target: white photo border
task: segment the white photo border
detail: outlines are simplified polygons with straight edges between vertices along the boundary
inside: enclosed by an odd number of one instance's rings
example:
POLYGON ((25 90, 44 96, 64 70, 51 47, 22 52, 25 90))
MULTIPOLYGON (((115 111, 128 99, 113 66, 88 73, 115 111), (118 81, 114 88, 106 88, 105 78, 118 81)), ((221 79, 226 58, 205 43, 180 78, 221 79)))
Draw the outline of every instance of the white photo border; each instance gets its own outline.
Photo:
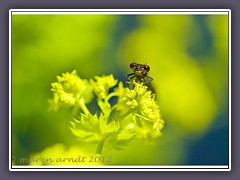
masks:
POLYGON ((229 9, 10 9, 9 12, 9 170, 12 171, 231 171, 231 10, 229 9), (223 14, 228 15, 228 71, 228 83, 229 89, 228 93, 229 123, 229 154, 228 165, 211 166, 207 165, 196 166, 192 165, 186 166, 163 166, 159 165, 153 166, 121 166, 123 165, 115 166, 32 166, 12 165, 12 136, 11 132, 12 126, 12 85, 11 87, 12 79, 12 46, 11 42, 12 36, 11 37, 12 25, 12 15, 17 15, 40 15, 49 15, 82 14, 112 14, 125 14, 129 15, 133 14, 137 15, 142 14, 155 14, 182 15, 180 14, 189 15, 211 15, 215 14, 218 15, 223 14))

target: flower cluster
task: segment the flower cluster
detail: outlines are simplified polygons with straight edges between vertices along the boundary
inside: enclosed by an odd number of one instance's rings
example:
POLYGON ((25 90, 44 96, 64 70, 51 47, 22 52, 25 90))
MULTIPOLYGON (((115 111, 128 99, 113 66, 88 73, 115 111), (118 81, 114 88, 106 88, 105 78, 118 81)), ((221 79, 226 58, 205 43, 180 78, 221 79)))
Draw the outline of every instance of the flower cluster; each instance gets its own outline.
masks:
POLYGON ((51 109, 56 110, 60 107, 63 106, 74 106, 80 102, 87 103, 91 101, 93 97, 92 91, 92 87, 88 81, 84 79, 81 79, 77 74, 76 70, 75 70, 70 73, 63 73, 62 76, 57 76, 57 82, 51 83, 52 87, 51 91, 53 91, 53 98, 49 100, 50 106, 51 109))
POLYGON ((114 79, 113 75, 108 75, 110 76, 101 76, 103 77, 96 76, 95 79, 97 81, 91 80, 91 82, 94 87, 94 91, 98 98, 100 99, 104 99, 108 95, 109 89, 113 87, 117 84, 117 80, 114 79))
POLYGON ((127 116, 131 115, 131 117, 133 121, 136 128, 137 133, 140 137, 145 139, 150 138, 154 138, 160 135, 161 135, 161 131, 163 127, 164 123, 163 119, 161 117, 159 107, 156 102, 155 99, 155 95, 151 93, 153 92, 147 90, 147 87, 139 83, 133 82, 134 88, 132 89, 126 88, 124 94, 123 92, 123 96, 119 98, 119 109, 122 111, 126 111, 125 116, 127 116))
POLYGON ((155 96, 142 84, 133 82, 133 89, 123 87, 123 83, 118 81, 111 75, 101 77, 97 76, 89 81, 84 79, 80 79, 75 70, 71 73, 64 73, 61 77, 57 76, 58 82, 52 83, 52 89, 54 97, 50 101, 51 106, 52 104, 53 109, 57 109, 63 105, 74 106, 74 111, 78 106, 79 111, 77 112, 78 116, 73 117, 70 128, 71 132, 82 141, 88 143, 93 143, 97 144, 97 148, 96 153, 101 154, 104 145, 110 146, 116 149, 123 149, 132 139, 136 137, 148 140, 156 139, 156 137, 160 136, 164 123, 160 115, 159 107, 155 100, 155 96), (94 93, 101 112, 94 114, 90 112, 86 104, 93 99, 93 95, 94 93), (109 102, 112 97, 117 98, 117 102, 113 105, 109 102), (117 87, 112 91, 109 90, 117 85, 117 87))

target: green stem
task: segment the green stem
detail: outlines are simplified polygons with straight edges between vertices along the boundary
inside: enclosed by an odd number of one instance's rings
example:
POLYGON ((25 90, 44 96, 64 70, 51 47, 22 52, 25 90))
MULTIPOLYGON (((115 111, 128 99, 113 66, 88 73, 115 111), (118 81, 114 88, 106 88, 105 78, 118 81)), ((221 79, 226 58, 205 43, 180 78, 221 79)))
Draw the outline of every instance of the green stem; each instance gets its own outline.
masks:
POLYGON ((78 107, 80 106, 76 104, 74 107, 73 111, 72 112, 72 116, 73 116, 77 115, 78 112, 80 107, 78 107))
POLYGON ((117 92, 113 92, 111 93, 105 98, 105 102, 108 102, 110 98, 115 97, 113 96, 118 96, 118 93, 117 92))
POLYGON ((129 110, 121 116, 120 115, 119 120, 121 120, 125 118, 130 114, 134 112, 136 110, 130 110, 132 109, 129 110))
POLYGON ((147 121, 150 121, 149 118, 148 118, 136 113, 135 115, 142 118, 143 119, 147 121))
POLYGON ((90 114, 90 112, 85 104, 84 100, 82 99, 80 99, 79 104, 79 105, 83 111, 86 115, 89 114, 90 114))
POLYGON ((133 118, 133 119, 136 124, 140 127, 142 127, 142 124, 140 120, 138 119, 140 118, 136 118, 134 115, 133 118))
POLYGON ((97 154, 101 155, 103 147, 105 140, 105 138, 101 139, 98 143, 96 153, 97 154))

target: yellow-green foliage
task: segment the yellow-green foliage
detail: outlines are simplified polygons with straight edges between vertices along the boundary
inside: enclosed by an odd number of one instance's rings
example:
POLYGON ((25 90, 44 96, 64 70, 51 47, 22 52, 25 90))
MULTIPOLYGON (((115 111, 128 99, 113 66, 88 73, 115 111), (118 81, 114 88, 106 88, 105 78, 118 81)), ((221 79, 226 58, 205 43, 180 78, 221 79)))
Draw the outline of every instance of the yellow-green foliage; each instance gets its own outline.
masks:
POLYGON ((67 105, 73 107, 73 111, 75 116, 71 122, 71 132, 81 141, 89 143, 93 143, 97 145, 96 153, 101 154, 104 144, 108 144, 116 149, 123 149, 135 136, 147 140, 151 140, 160 136, 164 122, 161 117, 159 107, 156 103, 154 94, 150 91, 148 91, 145 85, 134 82, 133 81, 134 89, 124 88, 121 82, 118 85, 113 92, 108 91, 116 85, 118 81, 111 75, 101 77, 97 76, 89 81, 85 79, 81 79, 77 74, 76 69, 70 73, 63 73, 62 76, 57 76, 57 82, 52 83, 53 99, 49 100, 51 109, 57 110, 59 107, 63 107, 67 105), (89 110, 86 104, 93 100, 93 92, 95 95, 96 101, 101 111, 93 114, 89 110), (115 96, 118 98, 117 103, 111 106, 109 100, 115 96), (77 108, 79 111, 75 112, 77 108))

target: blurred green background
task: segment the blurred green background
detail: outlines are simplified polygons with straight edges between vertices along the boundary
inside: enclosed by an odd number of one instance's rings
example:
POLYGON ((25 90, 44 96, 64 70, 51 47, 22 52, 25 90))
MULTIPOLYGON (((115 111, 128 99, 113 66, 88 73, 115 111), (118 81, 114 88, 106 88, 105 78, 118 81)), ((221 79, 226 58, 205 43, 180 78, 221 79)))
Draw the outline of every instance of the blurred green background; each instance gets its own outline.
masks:
MULTIPOLYGON (((51 83, 56 81, 56 76, 76 69, 81 78, 92 78, 97 75, 104 75, 113 74, 116 79, 126 82, 125 75, 132 72, 129 66, 130 62, 147 63, 151 68, 149 75, 154 79, 152 83, 156 90, 157 98, 165 124, 162 137, 157 140, 156 144, 151 145, 136 139, 122 151, 104 149, 103 156, 112 156, 112 164, 135 165, 228 165, 228 159, 228 72, 228 15, 222 15, 12 15, 12 155, 18 158, 31 156, 59 143, 67 147, 78 145, 80 149, 85 147, 69 132, 69 109, 65 109, 55 112, 48 112, 48 99, 52 98, 51 83)), ((52 148, 52 155, 57 149, 52 148)), ((94 113, 94 106, 90 107, 94 113)))

